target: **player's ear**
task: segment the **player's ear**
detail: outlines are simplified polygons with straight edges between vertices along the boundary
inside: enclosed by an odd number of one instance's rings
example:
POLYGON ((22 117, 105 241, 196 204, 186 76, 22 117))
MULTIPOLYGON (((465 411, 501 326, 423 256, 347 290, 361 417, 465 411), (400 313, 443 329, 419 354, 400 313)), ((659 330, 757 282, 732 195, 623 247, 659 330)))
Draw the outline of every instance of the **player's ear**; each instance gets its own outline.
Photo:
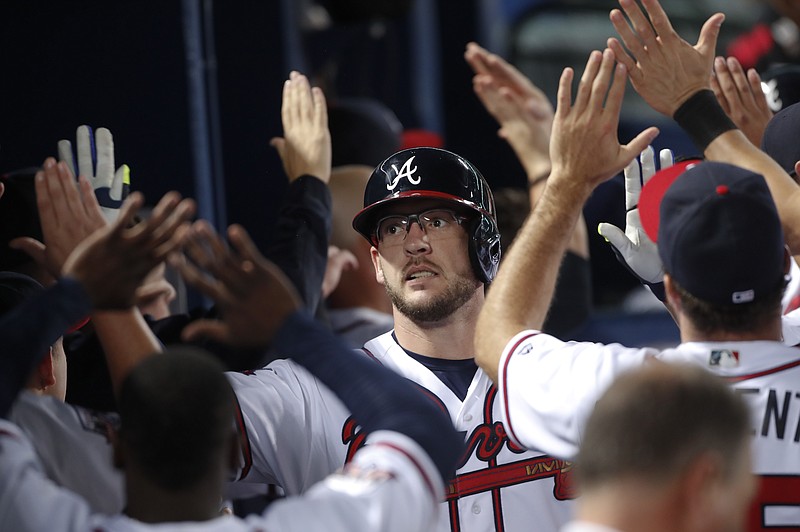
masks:
POLYGON ((384 276, 380 259, 377 248, 373 246, 370 249, 370 255, 375 271, 376 276, 376 280, 379 284, 384 285, 384 276))
POLYGON ((695 457, 692 461, 677 477, 676 482, 681 485, 675 487, 674 491, 681 501, 681 512, 686 517, 687 529, 700 530, 713 529, 715 520, 714 514, 719 505, 720 487, 726 483, 722 458, 718 453, 707 451, 695 457))

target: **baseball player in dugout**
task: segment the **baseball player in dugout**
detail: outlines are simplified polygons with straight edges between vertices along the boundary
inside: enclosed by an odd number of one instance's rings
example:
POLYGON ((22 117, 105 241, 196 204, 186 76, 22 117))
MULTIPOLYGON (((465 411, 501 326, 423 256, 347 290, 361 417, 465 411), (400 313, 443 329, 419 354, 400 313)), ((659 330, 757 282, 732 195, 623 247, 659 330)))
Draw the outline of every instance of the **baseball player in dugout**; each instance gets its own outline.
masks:
MULTIPOLYGON (((707 465, 699 478, 687 461, 675 475, 702 488, 683 498, 675 493, 681 508, 659 514, 662 518, 642 524, 640 509, 665 507, 657 492, 643 484, 628 512, 593 516, 595 524, 619 530, 796 530, 800 525, 800 405, 797 401, 800 351, 782 343, 781 296, 788 280, 790 251, 797 251, 799 187, 777 163, 749 142, 725 114, 709 86, 716 41, 724 15, 715 13, 704 25, 694 47, 678 36, 657 0, 620 0, 621 9, 611 10, 610 19, 622 41, 610 37, 606 50, 591 53, 573 102, 571 68, 562 73, 551 145, 552 172, 542 199, 525 224, 490 291, 480 316, 475 337, 476 360, 498 385, 503 420, 511 441, 521 446, 543 450, 563 459, 574 459, 594 403, 617 375, 649 361, 685 362, 700 366, 728 382, 744 399, 751 413, 752 470, 758 477, 757 493, 746 517, 748 491, 721 456, 707 465), (658 173, 644 186, 638 207, 646 236, 655 241, 663 265, 666 301, 681 330, 681 345, 664 350, 562 341, 539 331, 551 297, 559 260, 581 208, 595 187, 626 167, 658 135, 655 128, 646 129, 626 145, 620 145, 616 131, 626 79, 651 107, 678 121, 707 159, 685 170, 658 173)), ((639 399, 658 411, 656 394, 644 394, 639 399)))
MULTIPOLYGON (((582 495, 576 501, 577 519, 566 526, 562 532, 612 532, 616 530, 658 530, 666 515, 683 512, 683 499, 703 500, 703 494, 697 492, 708 487, 702 478, 708 474, 709 466, 725 470, 731 479, 726 502, 731 511, 718 517, 715 530, 738 530, 743 510, 753 489, 754 480, 750 470, 749 413, 743 399, 723 381, 700 367, 687 364, 648 364, 620 376, 600 398, 589 417, 581 444, 576 472, 582 495)), ((702 507, 699 511, 713 513, 713 509, 702 507)), ((695 529, 681 526, 680 530, 695 529)))
MULTIPOLYGON (((265 514, 240 518, 220 513, 226 479, 239 470, 239 439, 236 427, 237 401, 221 362, 195 348, 185 346, 160 355, 161 346, 135 308, 137 290, 150 272, 183 242, 186 252, 199 262, 198 247, 207 244, 224 248, 225 244, 206 235, 207 222, 186 223, 194 206, 173 193, 166 195, 149 219, 133 224, 134 216, 144 201, 137 192, 124 201, 118 221, 91 234, 65 260, 58 283, 19 304, 0 319, 0 331, 5 348, 0 359, 0 526, 4 530, 40 532, 46 530, 320 530, 428 531, 436 518, 439 497, 459 455, 461 440, 444 411, 398 375, 354 352, 303 311, 300 296, 278 267, 264 259, 242 227, 231 227, 229 240, 236 251, 214 253, 203 262, 209 276, 174 255, 172 260, 185 277, 224 308, 224 320, 195 320, 186 333, 207 336, 241 347, 266 349, 268 344, 315 375, 362 422, 369 443, 354 454, 349 465, 315 486, 309 495, 275 503, 265 514), (28 376, 66 328, 90 312, 101 337, 118 400, 121 426, 113 437, 115 465, 125 470, 125 514, 97 515, 80 495, 49 480, 28 434, 8 418, 11 406, 28 376)), ((67 193, 39 198, 45 204, 66 207, 67 193)), ((53 208, 63 213, 84 205, 76 190, 70 208, 53 208)), ((88 209, 94 196, 86 180, 81 181, 88 209)), ((61 172, 60 178, 72 190, 71 176, 61 172)), ((66 453, 77 441, 65 438, 66 453)), ((37 188, 49 177, 37 175, 37 188)))

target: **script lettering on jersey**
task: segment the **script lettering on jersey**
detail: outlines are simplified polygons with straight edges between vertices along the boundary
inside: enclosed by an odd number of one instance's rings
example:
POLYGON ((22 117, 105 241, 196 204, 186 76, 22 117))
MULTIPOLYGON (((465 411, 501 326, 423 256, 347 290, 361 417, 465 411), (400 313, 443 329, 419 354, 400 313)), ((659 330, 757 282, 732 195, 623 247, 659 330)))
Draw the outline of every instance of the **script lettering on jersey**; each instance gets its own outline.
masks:
POLYGON ((496 422, 492 423, 483 423, 476 427, 466 440, 466 448, 458 463, 458 468, 463 467, 473 453, 480 460, 484 462, 488 462, 496 458, 505 445, 512 452, 518 454, 525 452, 525 449, 516 445, 508 439, 505 429, 501 422, 496 422))
MULTIPOLYGON (((781 441, 789 437, 795 442, 800 442, 800 393, 782 390, 768 389, 766 402, 762 416, 760 425, 752 430, 752 434, 764 437, 774 437, 781 441)), ((757 395, 762 391, 757 388, 740 388, 736 390, 747 400, 747 396, 757 395)))
POLYGON ((421 181, 421 176, 413 177, 418 168, 417 166, 411 167, 413 161, 416 156, 412 156, 403 164, 399 170, 397 169, 396 165, 392 164, 392 168, 396 175, 393 181, 389 184, 387 184, 387 190, 391 191, 395 189, 402 178, 407 178, 410 183, 417 186, 421 181))

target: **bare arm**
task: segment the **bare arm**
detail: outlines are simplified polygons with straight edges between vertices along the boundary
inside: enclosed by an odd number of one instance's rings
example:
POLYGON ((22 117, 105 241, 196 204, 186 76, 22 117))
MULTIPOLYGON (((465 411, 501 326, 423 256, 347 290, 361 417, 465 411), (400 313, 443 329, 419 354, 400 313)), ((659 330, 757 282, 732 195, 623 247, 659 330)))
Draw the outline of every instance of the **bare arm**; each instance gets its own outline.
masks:
POLYGON ((625 147, 617 141, 617 128, 626 75, 624 66, 615 66, 614 54, 608 48, 604 53, 594 52, 589 57, 574 103, 571 97, 572 69, 565 69, 560 82, 550 152, 553 168, 542 198, 524 225, 490 290, 478 321, 475 339, 476 361, 493 380, 497 380, 498 366, 503 351, 513 336, 526 329, 541 329, 552 297, 560 262, 584 203, 596 186, 615 175, 651 142, 658 131, 653 127, 640 134, 625 147))

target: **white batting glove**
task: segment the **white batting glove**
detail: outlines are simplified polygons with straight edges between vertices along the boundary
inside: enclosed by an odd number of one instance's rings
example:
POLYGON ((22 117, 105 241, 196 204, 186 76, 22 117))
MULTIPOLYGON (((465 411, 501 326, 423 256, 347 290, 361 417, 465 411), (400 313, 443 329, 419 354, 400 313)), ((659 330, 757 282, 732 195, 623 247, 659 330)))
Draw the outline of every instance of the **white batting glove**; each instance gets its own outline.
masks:
MULTIPOLYGON (((638 159, 634 159, 624 170, 626 214, 626 224, 625 231, 609 223, 599 223, 597 232, 610 243, 619 261, 644 284, 650 287, 658 297, 657 290, 663 292, 663 287, 655 286, 663 282, 664 269, 658 253, 656 244, 650 240, 642 227, 638 207, 639 197, 643 186, 656 172, 654 149, 649 145, 640 155, 638 159)), ((674 159, 671 150, 666 149, 660 151, 660 170, 672 166, 674 159)))
POLYGON ((104 216, 109 223, 113 223, 118 216, 120 207, 128 195, 130 187, 130 168, 124 164, 114 171, 114 147, 112 133, 107 128, 99 128, 93 136, 91 126, 81 125, 76 131, 77 153, 77 165, 75 164, 72 146, 69 140, 59 140, 58 145, 59 160, 65 162, 72 171, 74 176, 83 175, 90 181, 104 216))

